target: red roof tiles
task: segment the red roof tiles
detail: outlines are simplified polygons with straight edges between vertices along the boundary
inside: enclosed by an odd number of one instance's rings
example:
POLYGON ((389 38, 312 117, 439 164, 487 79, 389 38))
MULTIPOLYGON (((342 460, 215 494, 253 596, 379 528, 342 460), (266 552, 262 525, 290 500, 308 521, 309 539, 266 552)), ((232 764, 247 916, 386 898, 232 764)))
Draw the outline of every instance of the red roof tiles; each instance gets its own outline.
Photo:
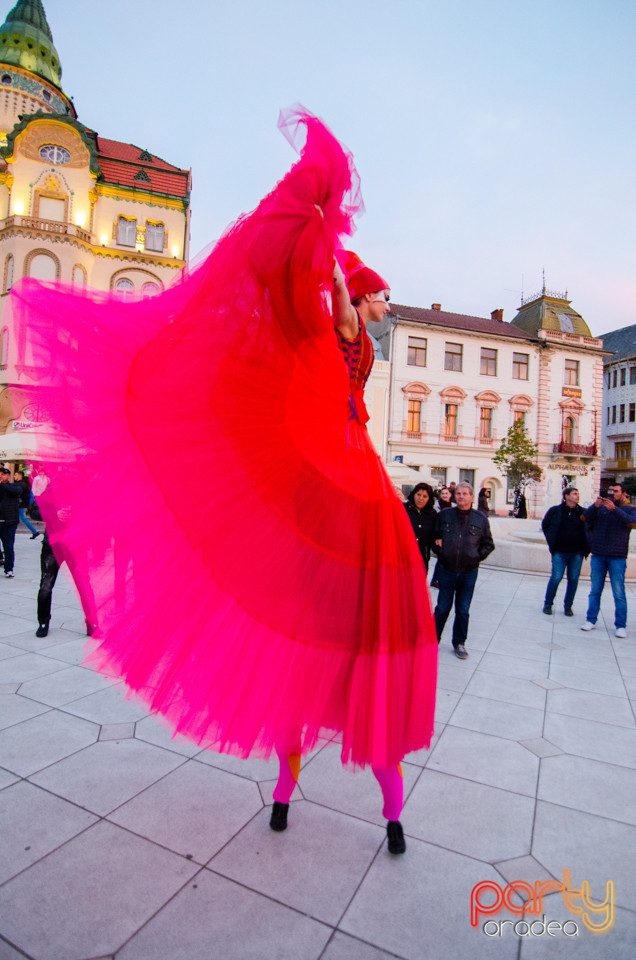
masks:
POLYGON ((535 339, 532 335, 511 323, 500 321, 494 319, 447 312, 435 309, 418 308, 391 303, 391 315, 404 320, 409 320, 479 333, 511 338, 531 340, 535 339))
POLYGON ((147 154, 143 149, 134 145, 106 139, 98 136, 97 140, 99 164, 102 172, 104 182, 180 198, 188 198, 191 182, 190 171, 181 169, 151 154, 151 161, 139 158, 147 154), (151 182, 137 177, 141 170, 145 171, 151 182))

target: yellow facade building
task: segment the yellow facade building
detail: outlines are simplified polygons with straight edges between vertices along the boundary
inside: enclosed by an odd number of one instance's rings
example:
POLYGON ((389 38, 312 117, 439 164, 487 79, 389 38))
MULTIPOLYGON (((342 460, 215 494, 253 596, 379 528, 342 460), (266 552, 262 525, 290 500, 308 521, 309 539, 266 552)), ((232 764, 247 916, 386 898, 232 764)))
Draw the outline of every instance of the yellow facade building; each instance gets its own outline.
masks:
POLYGON ((18 0, 0 29, 0 461, 20 462, 23 455, 20 432, 39 421, 36 385, 25 382, 10 404, 6 375, 13 334, 4 310, 12 284, 26 276, 118 292, 122 296, 152 296, 168 286, 188 259, 191 171, 178 168, 138 146, 104 138, 78 120, 72 101, 61 87, 61 67, 41 0, 18 0))

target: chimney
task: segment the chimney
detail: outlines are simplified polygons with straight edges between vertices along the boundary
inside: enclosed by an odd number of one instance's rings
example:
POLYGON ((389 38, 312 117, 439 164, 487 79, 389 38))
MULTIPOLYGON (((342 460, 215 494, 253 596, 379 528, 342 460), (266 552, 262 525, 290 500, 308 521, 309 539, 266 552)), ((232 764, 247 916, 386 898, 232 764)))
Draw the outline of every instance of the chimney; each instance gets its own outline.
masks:
POLYGON ((503 322, 503 315, 504 311, 502 307, 491 311, 491 318, 496 321, 503 322))
POLYGON ((432 303, 431 308, 432 310, 441 311, 441 304, 439 303, 432 303))

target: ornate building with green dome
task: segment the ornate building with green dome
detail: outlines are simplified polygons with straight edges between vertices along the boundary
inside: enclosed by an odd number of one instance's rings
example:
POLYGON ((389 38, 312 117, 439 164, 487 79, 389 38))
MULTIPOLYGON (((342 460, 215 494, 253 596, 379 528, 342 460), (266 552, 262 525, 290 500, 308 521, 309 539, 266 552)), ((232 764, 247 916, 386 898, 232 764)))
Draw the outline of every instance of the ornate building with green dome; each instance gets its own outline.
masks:
POLYGON ((0 29, 0 461, 22 461, 24 432, 44 418, 35 383, 30 382, 26 366, 18 361, 20 391, 11 406, 7 385, 9 355, 16 347, 5 308, 12 283, 25 276, 119 292, 122 297, 151 297, 169 284, 188 259, 191 171, 172 165, 143 147, 103 137, 78 119, 73 103, 62 87, 62 66, 41 0, 17 0, 0 29))
POLYGON ((71 99, 64 94, 61 85, 62 68, 42 4, 39 0, 20 0, 9 13, 0 31, 0 136, 6 145, 6 137, 15 124, 20 115, 41 111, 75 117, 76 113, 71 99))
POLYGON ((538 294, 525 298, 512 322, 504 322, 502 309, 494 309, 490 317, 469 316, 443 310, 439 302, 426 309, 391 303, 391 313, 379 325, 376 335, 391 366, 386 406, 386 445, 383 453, 394 483, 410 485, 422 480, 435 486, 463 480, 488 491, 491 509, 502 516, 509 513, 514 493, 492 459, 512 423, 521 419, 531 440, 537 444, 542 480, 526 492, 530 516, 543 516, 547 507, 559 502, 564 484, 575 483, 584 502, 593 501, 600 483, 604 342, 591 336, 588 325, 572 306, 567 294, 554 293, 543 288, 538 294))
POLYGON ((536 441, 539 448, 539 464, 544 471, 544 486, 548 494, 546 503, 555 498, 559 488, 552 478, 558 476, 560 482, 567 478, 586 491, 590 500, 601 484, 603 385, 603 340, 593 337, 586 321, 571 305, 568 293, 547 290, 544 283, 541 292, 523 299, 519 310, 511 323, 535 338, 539 346, 536 441))

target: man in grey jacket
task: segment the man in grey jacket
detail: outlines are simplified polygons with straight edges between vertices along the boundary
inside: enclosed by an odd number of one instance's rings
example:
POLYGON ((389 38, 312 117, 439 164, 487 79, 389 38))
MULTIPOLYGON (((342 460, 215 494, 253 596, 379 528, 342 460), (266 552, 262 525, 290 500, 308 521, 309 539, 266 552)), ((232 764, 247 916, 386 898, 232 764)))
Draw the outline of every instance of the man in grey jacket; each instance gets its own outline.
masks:
POLYGON ((591 552, 591 584, 586 621, 581 628, 584 632, 594 630, 599 615, 601 598, 607 574, 609 573, 615 608, 615 636, 621 639, 626 637, 627 607, 625 587, 626 560, 628 552, 631 527, 636 524, 636 508, 630 506, 628 497, 620 483, 614 483, 608 489, 606 498, 599 495, 593 505, 584 511, 588 540, 591 552))
POLYGON ((477 578, 479 565, 495 548, 488 519, 483 513, 472 509, 473 489, 469 483, 460 481, 455 490, 456 509, 443 510, 438 516, 433 550, 438 556, 437 578, 439 585, 438 601, 434 612, 438 643, 441 639, 442 633, 454 602, 455 606, 452 641, 455 654, 461 660, 468 658, 468 653, 465 648, 469 619, 469 610, 477 578))

